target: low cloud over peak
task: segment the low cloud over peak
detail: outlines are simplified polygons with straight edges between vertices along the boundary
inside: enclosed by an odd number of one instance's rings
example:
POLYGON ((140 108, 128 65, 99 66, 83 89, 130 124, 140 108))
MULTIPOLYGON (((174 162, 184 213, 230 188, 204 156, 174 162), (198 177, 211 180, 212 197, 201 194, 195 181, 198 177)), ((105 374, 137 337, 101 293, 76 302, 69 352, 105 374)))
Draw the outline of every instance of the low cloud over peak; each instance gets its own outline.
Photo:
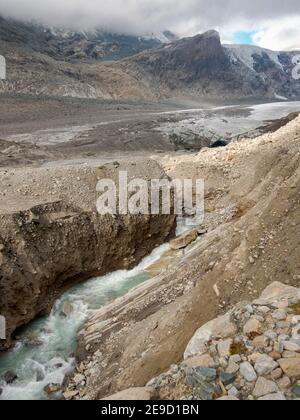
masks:
POLYGON ((228 42, 234 41, 234 34, 241 31, 254 33, 253 40, 259 45, 275 49, 281 49, 300 48, 299 24, 300 16, 300 0, 252 0, 226 0, 188 0, 180 2, 172 0, 42 0, 1 0, 0 13, 5 17, 11 17, 24 20, 34 20, 49 26, 62 27, 77 29, 91 29, 95 27, 100 27, 106 30, 140 35, 168 29, 182 36, 191 35, 213 28, 219 29, 223 39, 228 42), (284 21, 284 25, 279 23, 284 21))

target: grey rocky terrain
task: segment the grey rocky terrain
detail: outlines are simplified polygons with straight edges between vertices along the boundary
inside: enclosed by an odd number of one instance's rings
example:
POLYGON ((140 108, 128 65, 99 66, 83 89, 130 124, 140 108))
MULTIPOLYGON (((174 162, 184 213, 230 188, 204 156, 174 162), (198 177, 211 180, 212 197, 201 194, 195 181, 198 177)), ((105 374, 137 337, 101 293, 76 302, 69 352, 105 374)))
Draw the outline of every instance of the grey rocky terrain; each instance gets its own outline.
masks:
POLYGON ((122 42, 122 36, 116 38, 116 46, 100 34, 64 34, 58 30, 54 33, 46 29, 43 31, 35 26, 29 30, 26 24, 0 19, 0 49, 7 61, 7 80, 0 83, 0 92, 13 92, 57 96, 116 99, 125 98, 156 100, 164 98, 189 98, 227 100, 246 98, 299 99, 300 95, 299 82, 293 78, 294 59, 298 52, 273 52, 255 47, 222 45, 218 32, 212 30, 194 37, 176 40, 169 36, 164 38, 169 42, 164 44, 159 41, 138 39, 122 42))

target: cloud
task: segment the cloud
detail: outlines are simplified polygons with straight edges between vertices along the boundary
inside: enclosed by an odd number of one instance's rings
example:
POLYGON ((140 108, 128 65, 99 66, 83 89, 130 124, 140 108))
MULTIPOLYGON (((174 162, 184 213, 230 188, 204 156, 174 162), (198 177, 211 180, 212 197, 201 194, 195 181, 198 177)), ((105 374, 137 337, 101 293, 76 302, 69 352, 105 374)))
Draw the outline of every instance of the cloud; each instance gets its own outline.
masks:
MULTIPOLYGON (((255 39, 258 44, 271 45, 270 39, 274 30, 273 26, 279 27, 280 19, 285 21, 287 31, 293 33, 292 38, 298 37, 300 46, 299 32, 295 26, 300 16, 300 4, 299 0, 247 0, 188 0, 182 1, 172 0, 37 0, 1 0, 0 11, 2 15, 25 20, 34 20, 52 26, 86 29, 98 27, 112 31, 136 34, 144 34, 169 29, 182 36, 191 35, 213 28, 218 29, 225 40, 233 40, 236 32, 241 31, 256 32, 255 39)), ((295 41, 290 42, 288 34, 283 37, 282 45, 294 45, 295 41)), ((277 35, 283 31, 278 29, 277 35)))
POLYGON ((272 21, 267 21, 263 26, 263 28, 253 35, 253 40, 256 44, 268 49, 277 50, 293 50, 300 49, 300 15, 298 16, 294 16, 288 17, 284 19, 280 19, 272 21))

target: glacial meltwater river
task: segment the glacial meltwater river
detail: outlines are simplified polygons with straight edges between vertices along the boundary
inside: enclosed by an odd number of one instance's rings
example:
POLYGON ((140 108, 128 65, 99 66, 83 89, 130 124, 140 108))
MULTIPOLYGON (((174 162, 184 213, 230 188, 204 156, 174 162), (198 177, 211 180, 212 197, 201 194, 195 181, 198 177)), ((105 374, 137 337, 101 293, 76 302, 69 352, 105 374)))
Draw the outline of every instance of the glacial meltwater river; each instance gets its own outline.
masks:
MULTIPOLYGON (((0 356, 0 394, 0 400, 40 400, 49 398, 44 391, 45 386, 51 383, 56 384, 62 384, 64 377, 74 369, 75 364, 74 353, 76 349, 76 337, 78 331, 91 312, 107 304, 116 298, 123 295, 134 287, 150 278, 150 274, 145 270, 161 257, 169 248, 169 244, 164 244, 156 249, 136 267, 129 271, 121 270, 80 284, 72 288, 57 300, 49 316, 34 321, 19 333, 16 345, 10 350, 0 356), (3 377, 7 371, 12 371, 17 375, 17 379, 11 384, 6 384, 3 377), (73 310, 67 318, 61 310, 67 302, 73 306, 73 310)), ((190 228, 182 221, 178 222, 177 235, 190 228)))

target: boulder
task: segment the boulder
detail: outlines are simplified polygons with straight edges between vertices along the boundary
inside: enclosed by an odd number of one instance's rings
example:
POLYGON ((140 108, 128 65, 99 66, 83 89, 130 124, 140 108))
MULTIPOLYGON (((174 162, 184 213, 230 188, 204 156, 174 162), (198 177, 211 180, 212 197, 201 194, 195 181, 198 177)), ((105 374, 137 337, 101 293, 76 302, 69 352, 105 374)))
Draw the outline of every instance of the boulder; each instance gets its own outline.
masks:
POLYGON ((225 339, 234 335, 237 331, 237 326, 231 321, 231 317, 230 313, 209 322, 196 331, 196 332, 190 341, 185 351, 184 355, 184 359, 197 355, 200 355, 206 353, 206 347, 208 342, 213 338, 221 338, 225 339))
POLYGON ((176 238, 172 241, 170 243, 170 248, 173 250, 177 250, 185 248, 190 244, 195 241, 198 237, 198 230, 194 229, 194 230, 188 232, 176 238))
POLYGON ((66 317, 68 317, 73 313, 74 309, 73 305, 71 303, 67 302, 66 301, 63 305, 61 312, 62 315, 66 317))
POLYGON ((267 355, 261 355, 257 360, 255 364, 255 368, 256 372, 260 375, 267 375, 271 373, 272 371, 278 367, 278 365, 272 358, 267 355))
POLYGON ((282 301, 286 301, 287 299, 291 299, 300 298, 300 289, 295 288, 278 282, 274 282, 265 289, 259 299, 253 302, 255 305, 264 306, 272 305, 272 306, 280 308, 282 301))
POLYGON ((277 392, 279 393, 270 394, 265 396, 258 399, 260 401, 285 401, 286 399, 283 393, 277 392))
POLYGON ((51 394, 59 392, 61 389, 61 385, 57 384, 49 384, 44 388, 44 392, 48 395, 52 395, 51 394))
POLYGON ((252 366, 249 362, 245 362, 241 364, 240 369, 240 373, 243 378, 248 382, 252 382, 256 381, 257 377, 256 373, 252 366))
POLYGON ((254 332, 257 333, 258 333, 262 326, 261 324, 258 320, 254 319, 250 319, 245 325, 243 329, 244 334, 246 335, 254 332))
POLYGON ((280 359, 278 362, 281 368, 286 375, 290 378, 300 378, 300 358, 291 358, 287 359, 280 359))

